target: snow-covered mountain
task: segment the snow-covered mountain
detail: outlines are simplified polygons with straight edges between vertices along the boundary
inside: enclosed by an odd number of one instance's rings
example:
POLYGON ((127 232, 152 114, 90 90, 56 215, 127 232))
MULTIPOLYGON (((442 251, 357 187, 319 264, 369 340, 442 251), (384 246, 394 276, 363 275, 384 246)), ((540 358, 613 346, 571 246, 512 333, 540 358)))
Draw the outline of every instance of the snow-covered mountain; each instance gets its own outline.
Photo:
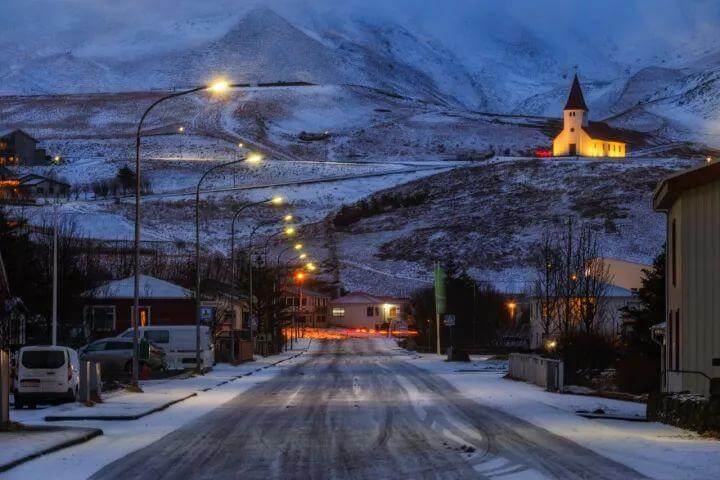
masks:
POLYGON ((572 70, 577 67, 585 84, 593 119, 620 115, 625 125, 635 125, 627 114, 659 117, 658 123, 679 123, 668 131, 680 136, 699 125, 709 133, 701 140, 717 144, 710 125, 718 120, 716 75, 720 65, 720 38, 714 32, 720 17, 720 4, 711 0, 603 1, 587 5, 583 2, 519 0, 514 2, 459 0, 332 1, 328 0, 223 0, 211 3, 182 0, 107 2, 34 0, 5 0, 4 10, 15 22, 6 23, 0 43, 6 61, 0 75, 0 95, 132 91, 195 85, 221 75, 240 81, 304 80, 322 84, 358 84, 481 111, 558 116, 572 70))

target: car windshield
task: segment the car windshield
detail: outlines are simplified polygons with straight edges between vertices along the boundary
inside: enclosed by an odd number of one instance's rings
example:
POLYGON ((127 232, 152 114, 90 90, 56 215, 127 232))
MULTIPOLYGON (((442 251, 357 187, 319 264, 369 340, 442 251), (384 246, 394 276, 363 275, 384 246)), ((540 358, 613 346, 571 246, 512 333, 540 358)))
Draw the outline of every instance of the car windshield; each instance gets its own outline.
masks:
POLYGON ((22 364, 25 368, 32 369, 56 369, 62 367, 65 363, 65 353, 60 350, 33 350, 23 352, 22 359, 22 364))

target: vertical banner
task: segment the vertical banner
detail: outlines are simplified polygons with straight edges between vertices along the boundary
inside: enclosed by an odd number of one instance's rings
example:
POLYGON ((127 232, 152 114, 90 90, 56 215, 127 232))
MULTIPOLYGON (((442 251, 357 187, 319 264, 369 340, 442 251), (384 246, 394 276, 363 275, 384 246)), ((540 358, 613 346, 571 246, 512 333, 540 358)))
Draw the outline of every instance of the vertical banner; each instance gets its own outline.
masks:
POLYGON ((446 274, 438 262, 436 262, 434 271, 435 283, 435 298, 436 316, 435 320, 436 328, 436 353, 441 356, 440 325, 440 316, 446 312, 446 274))
POLYGON ((435 299, 436 315, 443 315, 446 311, 446 273, 437 261, 434 271, 435 291, 435 299))

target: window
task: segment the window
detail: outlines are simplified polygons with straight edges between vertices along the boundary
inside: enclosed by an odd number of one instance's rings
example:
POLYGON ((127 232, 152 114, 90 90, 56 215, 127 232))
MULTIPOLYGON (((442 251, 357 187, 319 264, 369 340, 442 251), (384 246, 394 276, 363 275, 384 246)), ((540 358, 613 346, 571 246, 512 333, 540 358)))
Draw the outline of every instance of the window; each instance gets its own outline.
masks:
POLYGON ((132 342, 120 342, 114 341, 112 342, 108 342, 105 349, 108 350, 132 350, 132 342))
POLYGON ((99 341, 91 344, 86 348, 86 352, 92 352, 101 351, 105 350, 105 347, 107 342, 103 341, 99 341))
POLYGON ((374 307, 370 306, 366 308, 366 314, 369 318, 370 317, 374 316, 374 311, 375 311, 374 307))
POLYGON ((675 369, 678 370, 681 368, 680 359, 680 347, 681 335, 680 314, 680 310, 676 308, 675 315, 675 339, 674 337, 675 347, 674 357, 675 363, 675 369))
POLYGON ((62 367, 65 363, 65 352, 61 350, 36 350, 34 351, 24 351, 22 357, 22 364, 25 368, 32 369, 56 369, 62 367))
POLYGON ((332 309, 332 316, 335 317, 341 317, 345 315, 345 310, 344 308, 334 307, 332 309))
POLYGON ((115 306, 90 306, 90 320, 91 330, 96 332, 113 331, 115 328, 115 323, 116 317, 115 306))
POLYGON ((399 311, 397 307, 391 307, 389 310, 389 316, 392 317, 397 317, 399 311))
POLYGON ((671 266, 672 282, 673 286, 676 286, 676 242, 677 238, 676 231, 676 219, 672 219, 671 238, 671 266))
POLYGON ((169 331, 165 330, 149 330, 144 332, 145 339, 152 343, 161 344, 165 344, 169 343, 169 331))

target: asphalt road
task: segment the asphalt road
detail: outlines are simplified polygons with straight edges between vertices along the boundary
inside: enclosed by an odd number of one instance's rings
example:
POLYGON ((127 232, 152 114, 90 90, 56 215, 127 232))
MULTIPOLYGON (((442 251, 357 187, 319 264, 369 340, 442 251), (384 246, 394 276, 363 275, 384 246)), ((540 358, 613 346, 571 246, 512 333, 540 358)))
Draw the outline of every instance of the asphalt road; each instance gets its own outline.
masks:
POLYGON ((467 479, 474 478, 521 479, 644 479, 639 473, 558 436, 509 415, 468 400, 446 382, 410 364, 406 355, 380 348, 370 339, 352 339, 345 341, 326 341, 319 351, 307 353, 305 362, 285 369, 274 378, 259 384, 220 407, 152 444, 105 467, 91 478, 100 479, 467 479))

